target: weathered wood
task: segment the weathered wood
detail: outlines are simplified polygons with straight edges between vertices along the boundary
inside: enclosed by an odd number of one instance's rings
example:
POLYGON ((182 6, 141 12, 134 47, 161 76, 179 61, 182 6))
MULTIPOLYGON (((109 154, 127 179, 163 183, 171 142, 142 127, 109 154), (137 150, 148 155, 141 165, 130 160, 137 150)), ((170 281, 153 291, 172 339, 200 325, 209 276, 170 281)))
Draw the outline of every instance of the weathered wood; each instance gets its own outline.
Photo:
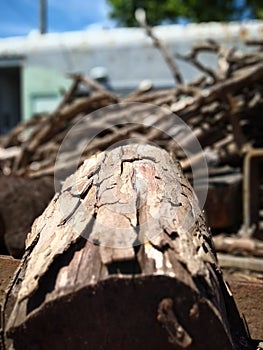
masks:
POLYGON ((23 255, 25 246, 25 240, 28 233, 29 233, 34 220, 41 214, 48 204, 54 193, 54 186, 52 178, 31 179, 21 178, 12 175, 8 176, 2 175, 0 172, 0 254, 8 253, 15 257, 19 258, 23 255))
POLYGON ((263 243, 262 241, 251 238, 241 237, 235 237, 228 235, 221 234, 214 237, 214 242, 217 253, 218 252, 237 254, 245 256, 249 256, 247 255, 254 256, 263 257, 263 243))
POLYGON ((2 160, 6 160, 12 158, 17 157, 20 151, 20 148, 18 147, 12 146, 14 147, 5 148, 1 148, 0 146, 0 161, 2 160))
MULTIPOLYGON (((107 128, 109 123, 118 124, 118 128, 112 128, 95 139, 96 151, 104 151, 107 146, 107 138, 117 139, 125 126, 123 122, 148 124, 149 117, 159 119, 153 123, 153 128, 162 128, 162 119, 173 119, 172 112, 177 113, 179 117, 189 124, 201 145, 210 158, 217 160, 217 166, 227 163, 233 167, 240 166, 246 150, 240 145, 252 144, 262 147, 261 124, 260 112, 263 104, 262 73, 262 53, 257 52, 243 53, 231 48, 225 48, 211 40, 207 43, 195 45, 190 53, 186 57, 196 60, 199 54, 208 51, 218 56, 218 70, 208 73, 203 65, 198 68, 209 77, 187 84, 178 84, 175 88, 162 91, 151 91, 138 96, 134 93, 127 97, 117 97, 113 94, 94 82, 79 75, 73 75, 74 82, 55 112, 19 126, 6 137, 5 147, 15 145, 19 147, 17 157, 0 161, 0 166, 3 172, 32 177, 38 177, 52 174, 54 167, 57 152, 63 139, 75 124, 81 120, 85 114, 90 113, 89 127, 92 131, 100 126, 107 128), (74 91, 83 83, 92 87, 96 92, 88 97, 73 99, 74 91), (230 135, 233 140, 222 148, 221 142, 230 135), (122 109, 117 102, 124 103, 135 102, 122 109), (96 118, 92 117, 96 110, 96 118), (104 106, 108 107, 105 112, 104 106)), ((184 138, 182 134, 174 137, 173 132, 174 122, 165 128, 166 138, 153 133, 152 141, 168 150, 175 149, 174 144, 178 143, 177 136, 186 148, 191 141, 191 137, 184 138), (174 139, 168 140, 168 135, 172 135, 174 139)), ((176 157, 183 161, 185 171, 190 172, 191 161, 176 149, 176 157)), ((136 137, 144 140, 150 128, 141 128, 136 137)), ((150 34, 156 39, 152 30, 148 27, 150 34)), ((170 56, 169 61, 178 70, 170 56)), ((127 138, 132 137, 132 132, 127 134, 127 138)), ((83 156, 90 156, 92 152, 83 156)), ((194 161, 198 160, 194 154, 194 161)), ((212 162, 211 167, 216 165, 212 162)))
POLYGON ((223 268, 235 269, 239 270, 243 270, 247 271, 247 270, 251 271, 255 271, 263 273, 263 262, 262 258, 248 257, 236 256, 228 254, 218 253, 218 257, 220 265, 223 268))
POLYGON ((74 79, 79 79, 81 83, 85 85, 89 88, 95 91, 102 93, 106 96, 110 98, 112 101, 117 102, 119 101, 119 98, 114 94, 97 81, 94 80, 89 77, 84 77, 78 74, 71 74, 70 76, 74 79))
POLYGON ((4 347, 3 343, 2 322, 2 314, 3 306, 5 299, 5 292, 11 280, 16 269, 18 268, 20 261, 13 258, 9 256, 0 255, 0 350, 4 347))
POLYGON ((56 195, 41 217, 36 220, 27 239, 27 248, 19 269, 7 294, 4 313, 5 342, 8 347, 11 341, 15 349, 59 349, 63 348, 92 349, 104 348, 118 350, 148 347, 152 349, 213 349, 217 350, 250 349, 250 341, 231 295, 228 290, 218 267, 212 242, 196 197, 181 171, 179 164, 174 162, 165 151, 153 146, 133 144, 112 149, 89 158, 77 172, 66 180, 60 193, 56 195))

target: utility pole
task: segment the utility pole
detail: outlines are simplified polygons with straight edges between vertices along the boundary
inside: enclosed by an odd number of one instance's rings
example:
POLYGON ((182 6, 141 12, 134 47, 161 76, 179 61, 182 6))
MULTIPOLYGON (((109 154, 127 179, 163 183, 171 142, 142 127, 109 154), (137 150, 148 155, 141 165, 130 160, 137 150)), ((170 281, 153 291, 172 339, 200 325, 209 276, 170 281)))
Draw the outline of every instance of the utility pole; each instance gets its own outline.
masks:
POLYGON ((47 0, 39 0, 39 30, 41 34, 45 34, 47 31, 47 0))

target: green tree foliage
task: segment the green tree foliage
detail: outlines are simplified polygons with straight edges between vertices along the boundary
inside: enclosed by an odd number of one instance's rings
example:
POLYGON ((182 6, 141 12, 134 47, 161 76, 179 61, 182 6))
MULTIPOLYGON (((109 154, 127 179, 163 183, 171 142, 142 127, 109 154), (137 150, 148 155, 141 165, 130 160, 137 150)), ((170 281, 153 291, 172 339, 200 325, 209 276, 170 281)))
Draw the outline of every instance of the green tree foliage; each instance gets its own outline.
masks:
POLYGON ((132 26, 137 26, 137 23, 134 17, 135 10, 140 7, 145 9, 147 14, 147 20, 150 25, 156 25, 163 22, 170 23, 175 23, 180 18, 195 22, 221 21, 225 21, 242 18, 246 16, 253 18, 263 18, 263 0, 107 0, 111 7, 111 11, 110 16, 117 21, 119 25, 132 26))

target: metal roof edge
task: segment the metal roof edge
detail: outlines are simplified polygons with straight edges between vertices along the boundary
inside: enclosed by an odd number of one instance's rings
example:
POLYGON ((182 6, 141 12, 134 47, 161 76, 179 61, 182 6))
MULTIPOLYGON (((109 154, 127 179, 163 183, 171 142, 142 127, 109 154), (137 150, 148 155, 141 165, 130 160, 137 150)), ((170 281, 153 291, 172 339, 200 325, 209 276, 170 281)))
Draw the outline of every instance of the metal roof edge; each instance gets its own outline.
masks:
MULTIPOLYGON (((7 55, 24 55, 31 54, 35 52, 54 51, 61 49, 72 50, 76 49, 85 50, 90 50, 98 48, 113 47, 129 47, 141 45, 152 45, 150 40, 141 28, 110 28, 112 29, 91 30, 57 33, 49 33, 42 35, 37 32, 33 32, 25 37, 12 37, 0 39, 0 56, 7 55)), ((153 27, 156 33, 165 43, 202 40, 213 37, 216 40, 239 38, 241 40, 255 38, 263 40, 263 21, 257 20, 249 20, 251 21, 220 23, 222 22, 196 23, 191 23, 184 25, 177 24, 153 27)))

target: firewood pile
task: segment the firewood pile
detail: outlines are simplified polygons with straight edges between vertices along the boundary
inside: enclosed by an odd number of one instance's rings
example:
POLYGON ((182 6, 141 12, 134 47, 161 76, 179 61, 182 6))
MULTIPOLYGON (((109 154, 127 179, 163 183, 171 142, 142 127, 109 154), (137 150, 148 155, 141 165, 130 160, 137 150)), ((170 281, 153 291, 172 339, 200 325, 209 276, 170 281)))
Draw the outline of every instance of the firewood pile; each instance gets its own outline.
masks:
MULTIPOLYGON (((256 148, 259 153, 263 142, 261 135, 263 127, 261 113, 263 102, 263 52, 261 43, 249 43, 257 46, 247 52, 241 52, 232 48, 222 47, 212 40, 195 46, 186 56, 178 55, 177 59, 183 59, 198 68, 202 74, 198 80, 189 83, 185 83, 173 60, 171 68, 177 84, 174 88, 159 91, 153 88, 139 89, 127 96, 117 96, 89 78, 78 75, 72 75, 72 85, 57 108, 53 113, 36 117, 18 126, 4 138, 0 152, 0 166, 3 174, 21 176, 28 178, 40 178, 46 176, 53 176, 58 153, 62 142, 74 128, 71 138, 72 146, 66 149, 66 155, 57 164, 56 175, 63 171, 64 177, 73 172, 77 157, 79 165, 88 157, 106 149, 117 142, 129 139, 139 139, 143 142, 150 142, 158 145, 167 150, 181 161, 182 167, 190 180, 193 176, 191 168, 200 166, 196 176, 202 180, 202 159, 205 158, 209 168, 210 182, 206 209, 210 226, 217 231, 236 231, 242 226, 246 234, 260 235, 258 226, 260 206, 260 197, 252 210, 242 214, 242 184, 244 158, 256 148), (214 53, 218 59, 217 69, 213 70, 203 65, 198 56, 205 52, 214 53), (90 89, 90 94, 85 97, 77 97, 77 92, 82 84, 90 89), (177 116, 191 128, 191 132, 179 122, 177 116), (197 139, 201 148, 194 147, 197 139), (231 217, 228 210, 232 210, 231 217)), ((260 187, 260 178, 252 184, 257 192, 260 187)), ((198 195, 198 185, 196 189, 198 195)))
POLYGON ((103 150, 116 141, 134 137, 138 137, 142 140, 154 142, 171 152, 176 152, 176 156, 181 159, 183 169, 187 171, 192 163, 199 160, 197 154, 194 159, 186 159, 185 155, 176 146, 177 141, 182 148, 186 147, 191 143, 194 135, 198 139, 211 169, 225 165, 232 167, 240 167, 244 155, 250 147, 262 147, 262 119, 260 114, 263 102, 263 51, 253 51, 249 53, 242 53, 233 49, 223 48, 216 43, 211 41, 193 48, 192 52, 180 58, 190 62, 204 73, 198 80, 187 84, 181 83, 175 87, 167 90, 136 91, 128 96, 122 97, 116 96, 88 78, 77 75, 72 76, 73 82, 71 87, 58 107, 53 113, 34 118, 25 123, 18 125, 2 142, 2 148, 0 154, 1 170, 5 175, 13 174, 31 177, 39 177, 45 175, 53 175, 55 161, 61 143, 72 127, 84 117, 87 118, 89 130, 95 131, 95 137, 89 143, 82 155, 83 159, 90 155, 103 150), (198 60, 198 54, 207 51, 215 53, 218 57, 218 67, 216 71, 206 68, 198 60), (177 129, 171 114, 175 114, 193 129, 193 135, 189 135, 187 130, 177 129), (74 95, 81 84, 88 85, 93 91, 88 97, 74 98, 74 95), (96 134, 96 130, 102 129, 102 133, 96 134), (125 104, 125 108, 120 107, 125 104))

